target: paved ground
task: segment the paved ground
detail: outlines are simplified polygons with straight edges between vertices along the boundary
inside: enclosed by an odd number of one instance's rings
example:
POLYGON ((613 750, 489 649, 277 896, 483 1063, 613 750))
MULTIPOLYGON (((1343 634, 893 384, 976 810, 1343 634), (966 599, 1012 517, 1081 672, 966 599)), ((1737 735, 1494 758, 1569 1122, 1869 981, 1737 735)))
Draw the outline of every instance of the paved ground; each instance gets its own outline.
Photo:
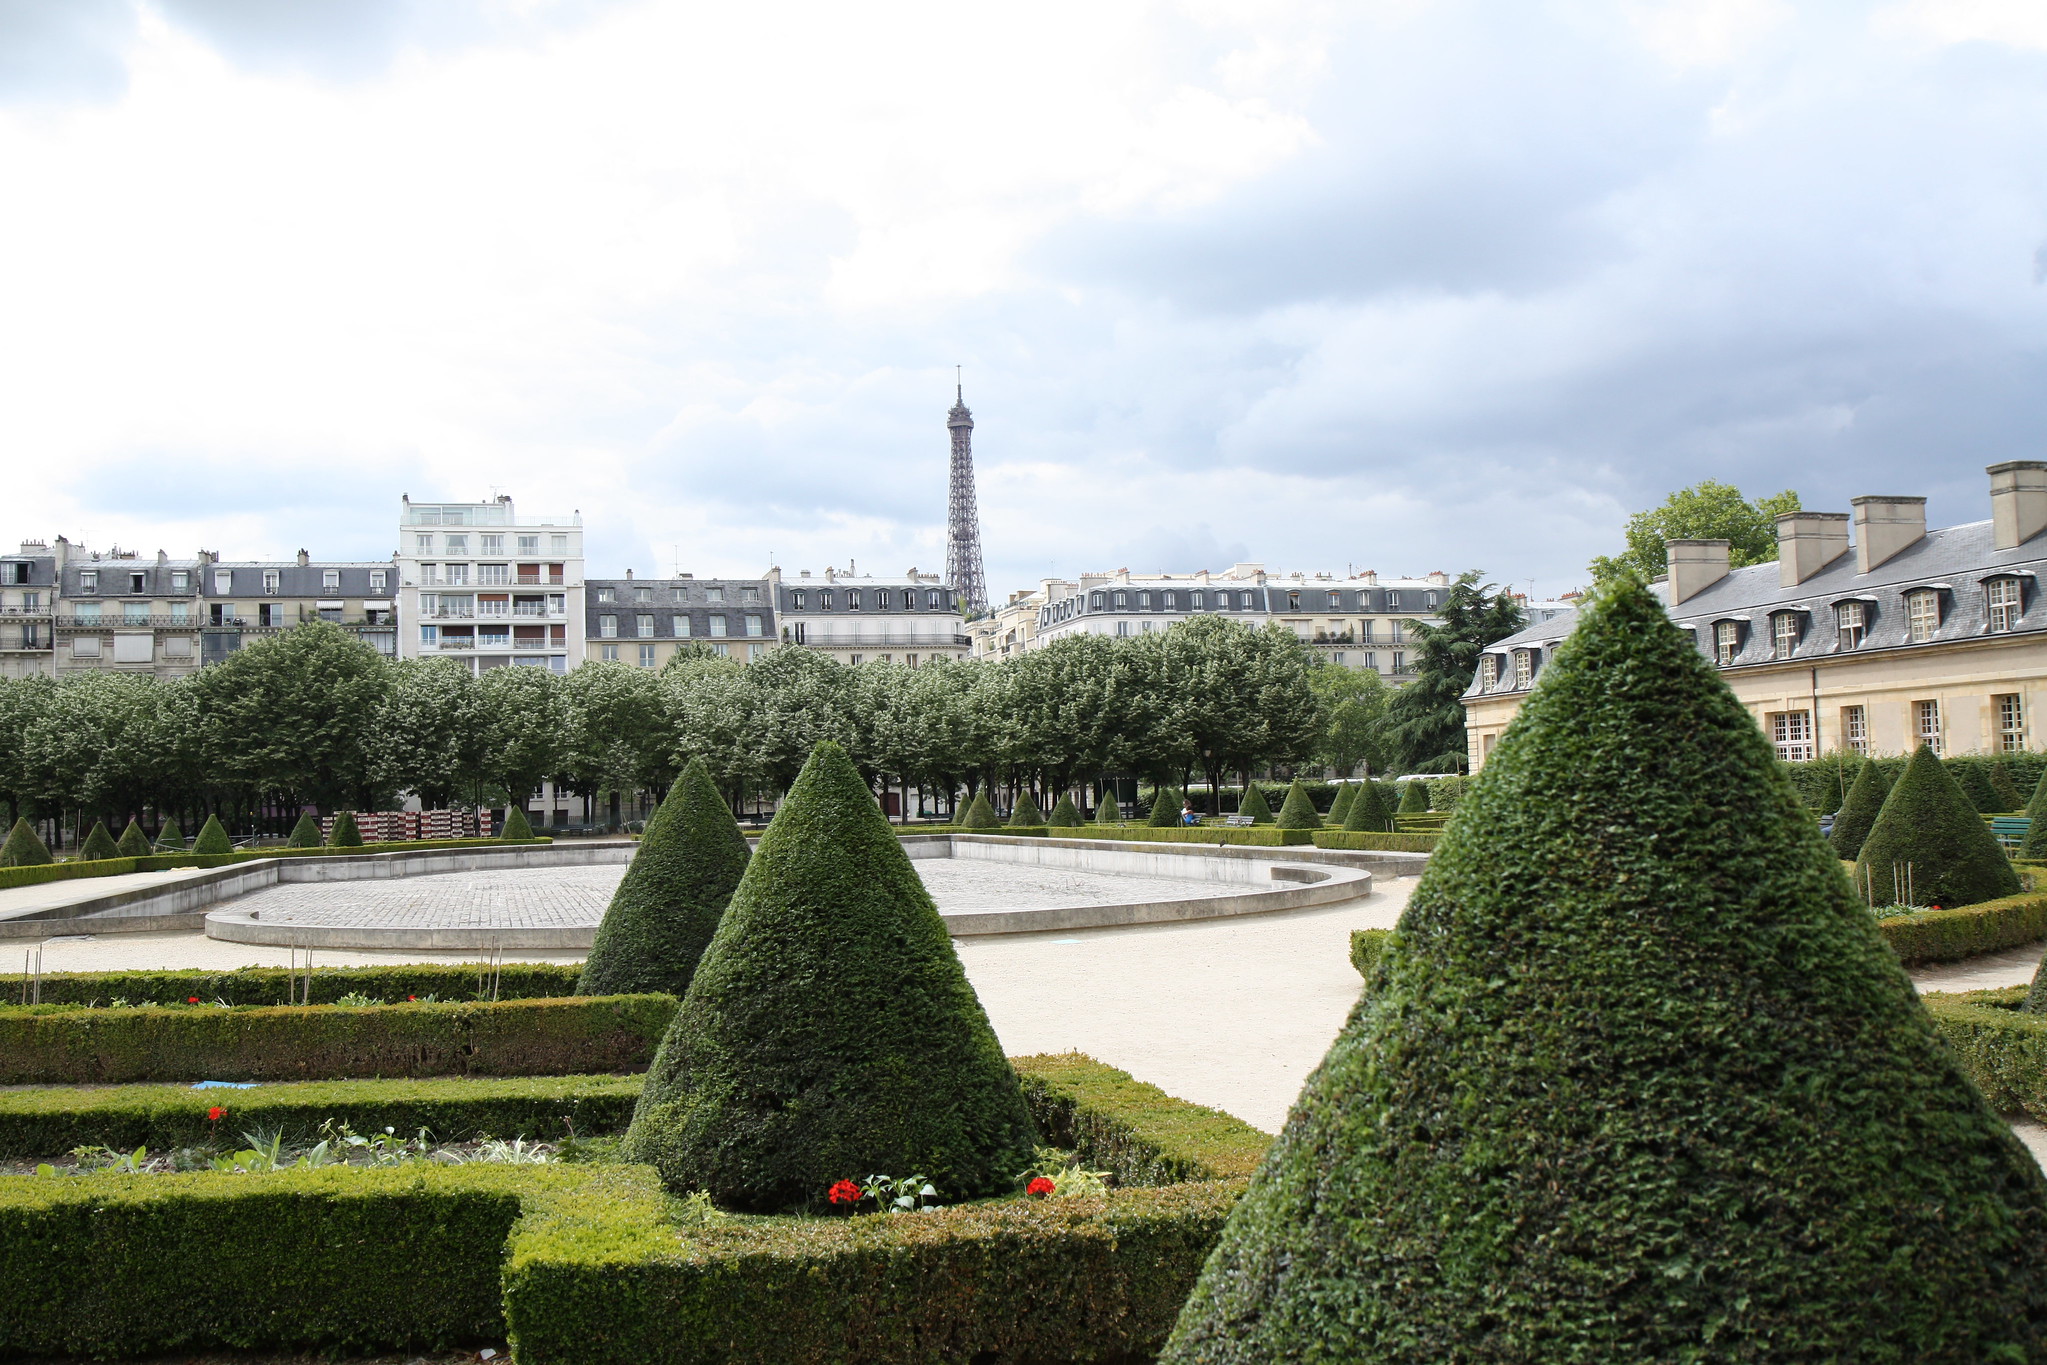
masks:
POLYGON ((206 874, 206 869, 167 869, 105 877, 80 878, 28 886, 0 889, 0 920, 136 889, 159 889, 206 874))

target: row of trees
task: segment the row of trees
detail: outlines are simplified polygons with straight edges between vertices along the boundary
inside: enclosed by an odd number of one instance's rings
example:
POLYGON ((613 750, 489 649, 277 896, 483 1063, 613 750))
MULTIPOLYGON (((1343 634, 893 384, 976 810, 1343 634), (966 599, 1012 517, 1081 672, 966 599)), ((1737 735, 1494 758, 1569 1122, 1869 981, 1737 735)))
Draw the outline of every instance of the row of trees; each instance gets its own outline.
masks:
POLYGON ((449 660, 388 661, 340 629, 317 621, 253 644, 184 680, 101 673, 0 680, 0 796, 15 814, 116 826, 147 811, 193 824, 215 811, 246 827, 257 812, 380 808, 407 791, 433 806, 521 799, 547 781, 579 795, 666 790, 693 757, 734 800, 786 791, 817 742, 837 741, 874 785, 971 794, 985 784, 1054 795, 1114 773, 1181 787, 1198 777, 1213 787, 1253 772, 1313 763, 1346 772, 1448 761, 1444 748, 1462 752, 1460 693, 1476 663, 1473 626, 1501 634, 1512 628, 1511 603, 1492 597, 1469 576, 1452 590, 1442 628, 1415 626, 1423 676, 1396 694, 1372 674, 1319 665, 1292 634, 1209 616, 1134 637, 1072 636, 1003 663, 935 660, 918 669, 876 662, 850 668, 805 648, 777 648, 750 666, 700 650, 682 652, 662 671, 592 662, 561 676, 531 668, 497 668, 476 676, 449 660))

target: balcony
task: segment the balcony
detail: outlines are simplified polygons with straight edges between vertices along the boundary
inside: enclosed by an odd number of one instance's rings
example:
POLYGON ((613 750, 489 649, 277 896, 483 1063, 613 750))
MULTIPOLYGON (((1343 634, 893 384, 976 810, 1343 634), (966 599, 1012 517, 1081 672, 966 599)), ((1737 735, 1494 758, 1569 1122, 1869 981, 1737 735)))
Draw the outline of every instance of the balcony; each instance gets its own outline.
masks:
MULTIPOLYGON (((893 633, 842 633, 828 636, 808 630, 800 643, 809 648, 864 648, 885 647, 909 649, 950 649, 972 646, 972 637, 962 634, 934 635, 920 635, 893 633)), ((735 637, 725 637, 730 640, 762 642, 764 637, 735 637)), ((785 629, 782 643, 797 643, 785 629)))
POLYGON ((485 504, 457 507, 429 506, 407 506, 402 523, 409 526, 486 527, 515 526, 550 527, 581 527, 580 514, 512 517, 502 505, 485 504))
POLYGON ((26 607, 8 606, 0 608, 0 617, 25 618, 50 618, 53 614, 53 608, 49 606, 35 607, 26 607))
POLYGON ((141 617, 110 615, 95 619, 72 616, 56 618, 55 624, 58 629, 80 629, 90 631, 125 630, 155 627, 170 627, 184 629, 196 629, 205 624, 200 618, 189 616, 152 615, 141 617))

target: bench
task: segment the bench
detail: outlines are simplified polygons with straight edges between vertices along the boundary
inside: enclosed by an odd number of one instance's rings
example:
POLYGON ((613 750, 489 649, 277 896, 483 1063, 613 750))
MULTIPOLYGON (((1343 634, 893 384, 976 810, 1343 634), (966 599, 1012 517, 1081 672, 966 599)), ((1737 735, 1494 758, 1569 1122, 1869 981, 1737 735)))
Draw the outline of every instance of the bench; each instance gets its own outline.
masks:
POLYGON ((2022 816, 1992 816, 1989 821, 1993 833, 1999 843, 2007 848, 2016 848, 2022 845, 2030 828, 2030 818, 2022 816))
POLYGON ((1243 815, 1231 815, 1224 818, 1223 825, 1231 828, 1252 826, 1256 823, 1254 817, 1243 815))

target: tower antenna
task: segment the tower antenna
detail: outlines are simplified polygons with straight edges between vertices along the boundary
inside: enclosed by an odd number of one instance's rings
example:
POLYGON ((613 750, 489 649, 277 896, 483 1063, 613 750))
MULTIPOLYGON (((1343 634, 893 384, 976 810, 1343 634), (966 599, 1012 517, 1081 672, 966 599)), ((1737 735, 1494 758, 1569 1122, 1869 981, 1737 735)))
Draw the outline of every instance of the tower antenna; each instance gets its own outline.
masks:
POLYGON ((946 576, 963 606, 973 613, 985 612, 988 606, 971 445, 973 419, 963 400, 963 367, 956 367, 956 405, 949 411, 947 424, 951 435, 951 450, 946 557, 946 576))

